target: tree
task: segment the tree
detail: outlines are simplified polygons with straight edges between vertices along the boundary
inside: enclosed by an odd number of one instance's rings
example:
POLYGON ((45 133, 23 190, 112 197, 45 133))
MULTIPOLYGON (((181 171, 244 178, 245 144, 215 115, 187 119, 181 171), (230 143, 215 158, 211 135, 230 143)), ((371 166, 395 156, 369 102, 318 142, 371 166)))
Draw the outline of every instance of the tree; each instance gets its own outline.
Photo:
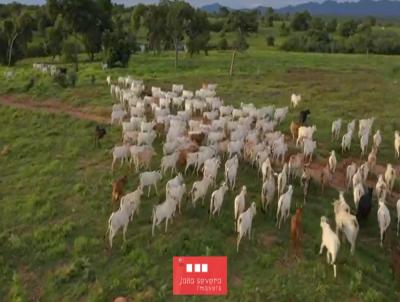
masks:
POLYGON ((336 31, 337 27, 337 20, 336 18, 332 18, 331 20, 327 22, 326 28, 328 32, 333 33, 336 31))
POLYGON ((177 68, 178 62, 179 50, 182 46, 182 42, 186 31, 192 19, 194 13, 194 9, 188 3, 181 1, 165 1, 160 3, 161 6, 165 4, 168 8, 166 27, 168 35, 172 41, 175 52, 175 68, 177 68))
POLYGON ((338 29, 338 33, 343 37, 349 37, 353 35, 357 32, 357 28, 358 24, 355 20, 351 19, 351 20, 346 21, 339 24, 338 29))
POLYGON ((325 25, 322 19, 318 17, 313 17, 310 23, 310 29, 319 31, 324 30, 325 26, 325 25))
POLYGON ((219 16, 224 17, 222 18, 226 18, 229 14, 229 10, 228 8, 224 6, 220 6, 219 11, 219 16))
POLYGON ((74 35, 76 39, 80 40, 85 47, 85 49, 92 61, 95 53, 101 50, 101 33, 103 32, 111 26, 111 21, 112 5, 111 0, 47 0, 47 3, 49 14, 55 18, 61 13, 72 35, 74 35))
POLYGON ((63 41, 66 37, 67 36, 65 31, 64 30, 64 23, 63 19, 61 15, 59 15, 56 20, 53 26, 46 29, 46 50, 49 55, 51 55, 54 60, 55 56, 60 54, 63 41))
POLYGON ((311 20, 312 18, 309 12, 307 11, 305 11, 300 13, 296 13, 291 22, 290 27, 295 31, 306 31, 309 29, 311 20))
POLYGON ((288 36, 290 33, 290 28, 286 26, 286 23, 284 22, 282 22, 280 29, 280 35, 284 37, 284 36, 288 36))
POLYGON ((128 65, 131 54, 135 52, 137 47, 136 42, 136 38, 133 34, 128 32, 124 29, 123 22, 120 18, 115 18, 112 28, 112 30, 107 30, 103 33, 102 38, 103 49, 104 57, 104 61, 110 68, 118 66, 122 66, 124 67, 128 65))
POLYGON ((147 5, 139 4, 134 8, 131 18, 131 26, 135 33, 142 27, 145 27, 147 30, 147 39, 150 49, 154 50, 155 52, 160 53, 162 48, 162 44, 166 41, 167 37, 166 29, 165 25, 166 21, 167 7, 164 5, 147 5))
POLYGON ((242 52, 246 50, 249 46, 247 43, 246 38, 249 33, 256 32, 258 31, 258 22, 256 17, 253 12, 248 13, 241 11, 232 11, 229 16, 226 23, 226 30, 231 31, 236 31, 236 38, 232 45, 233 47, 232 59, 231 62, 229 75, 232 76, 233 72, 235 59, 237 52, 242 52))
POLYGON ((23 11, 20 15, 8 18, 3 21, 3 29, 5 36, 7 40, 7 63, 10 67, 15 61, 13 57, 13 53, 15 48, 18 43, 21 48, 26 48, 27 42, 31 40, 32 36, 32 19, 29 13, 23 11))
POLYGON ((187 39, 186 44, 188 48, 188 51, 191 56, 195 53, 199 53, 201 49, 204 50, 205 54, 208 55, 208 43, 210 39, 210 30, 209 32, 210 24, 206 13, 200 10, 196 10, 192 16, 192 19, 186 31, 187 39))

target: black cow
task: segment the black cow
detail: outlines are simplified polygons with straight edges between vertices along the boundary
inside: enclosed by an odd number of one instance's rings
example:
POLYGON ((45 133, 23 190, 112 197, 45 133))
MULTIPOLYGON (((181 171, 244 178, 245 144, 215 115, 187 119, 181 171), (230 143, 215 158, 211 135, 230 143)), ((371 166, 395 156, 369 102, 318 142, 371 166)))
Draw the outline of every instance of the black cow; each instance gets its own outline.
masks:
POLYGON ((300 111, 299 116, 299 121, 300 125, 304 125, 306 121, 308 116, 311 112, 309 109, 304 110, 300 111))
POLYGON ((367 219, 371 211, 372 207, 372 202, 373 188, 368 188, 368 191, 360 198, 359 202, 356 216, 359 223, 362 219, 363 220, 367 219))
POLYGON ((103 126, 97 125, 96 124, 95 133, 95 146, 100 146, 100 141, 106 134, 106 130, 103 126))

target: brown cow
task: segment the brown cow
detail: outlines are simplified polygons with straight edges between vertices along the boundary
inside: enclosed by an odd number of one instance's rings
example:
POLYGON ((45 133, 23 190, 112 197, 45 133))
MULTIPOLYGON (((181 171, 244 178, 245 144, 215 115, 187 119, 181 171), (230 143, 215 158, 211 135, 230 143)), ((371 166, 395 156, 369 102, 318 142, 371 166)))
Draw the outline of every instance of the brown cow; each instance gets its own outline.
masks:
POLYGON ((189 138, 198 145, 201 145, 205 137, 205 134, 202 132, 195 131, 191 131, 190 133, 189 131, 189 138))
POLYGON ((291 221, 291 237, 293 250, 295 251, 296 255, 298 254, 299 246, 303 236, 302 221, 302 208, 297 208, 296 211, 295 215, 292 216, 291 221))
POLYGON ((125 175, 119 179, 112 184, 112 202, 113 204, 117 204, 122 196, 123 194, 123 188, 127 181, 127 176, 125 175))
POLYGON ((333 176, 331 172, 330 171, 328 163, 322 170, 321 175, 321 189, 323 194, 324 192, 325 186, 330 184, 332 180, 333 176))
POLYGON ((290 125, 290 129, 292 136, 293 141, 295 141, 297 139, 298 135, 299 127, 301 126, 300 124, 293 121, 292 121, 290 125))

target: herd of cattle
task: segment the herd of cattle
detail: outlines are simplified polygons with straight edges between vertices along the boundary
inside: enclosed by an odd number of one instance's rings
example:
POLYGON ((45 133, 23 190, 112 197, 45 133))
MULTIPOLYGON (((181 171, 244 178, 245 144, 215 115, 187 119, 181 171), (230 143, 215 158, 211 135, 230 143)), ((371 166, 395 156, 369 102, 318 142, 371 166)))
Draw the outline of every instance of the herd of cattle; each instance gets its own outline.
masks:
MULTIPOLYGON (((122 228, 124 241, 128 225, 139 211, 142 196, 147 188, 149 197, 152 186, 158 192, 157 183, 170 172, 172 177, 166 184, 165 201, 153 207, 152 232, 154 237, 155 227, 165 220, 165 231, 175 215, 181 212, 181 205, 187 190, 182 173, 178 173, 177 167, 182 167, 184 175, 190 172, 202 174, 202 179, 195 181, 189 193, 194 208, 200 200, 203 204, 208 191, 217 186, 217 175, 225 158, 224 171, 224 182, 212 193, 209 208, 210 217, 221 212, 225 194, 236 189, 236 181, 240 162, 249 164, 256 168, 262 176, 261 209, 266 212, 276 198, 278 199, 276 217, 278 229, 289 218, 294 188, 293 181, 296 177, 300 179, 306 204, 311 176, 309 165, 317 145, 313 137, 318 127, 305 125, 310 110, 304 110, 299 113, 299 122, 291 122, 290 129, 295 146, 302 148, 302 153, 287 156, 289 139, 275 128, 285 120, 290 107, 276 108, 269 106, 257 108, 252 104, 241 103, 240 108, 227 105, 216 94, 217 84, 203 84, 202 88, 195 91, 184 90, 183 85, 172 85, 171 91, 163 91, 158 87, 146 88, 142 82, 129 77, 120 77, 114 82, 109 75, 107 80, 114 102, 111 115, 111 124, 122 125, 122 143, 112 149, 112 171, 116 163, 133 165, 139 175, 140 186, 133 192, 124 194, 123 189, 127 179, 125 176, 113 182, 112 202, 119 203, 119 209, 111 214, 108 225, 109 243, 111 247, 115 234, 122 228), (152 160, 156 154, 153 144, 157 137, 163 141, 163 155, 159 171, 148 171, 152 160), (274 170, 273 164, 282 167, 279 173, 274 170)), ((368 188, 367 178, 374 170, 382 140, 381 134, 378 129, 373 136, 372 149, 366 162, 359 167, 353 162, 346 169, 346 189, 352 188, 356 215, 351 214, 350 207, 346 201, 343 192, 339 192, 339 197, 333 204, 336 226, 334 232, 326 217, 321 216, 322 239, 320 254, 326 247, 328 263, 333 265, 335 278, 336 274, 335 260, 340 246, 339 236, 342 231, 351 246, 351 253, 355 252, 356 241, 359 231, 359 222, 367 218, 372 208, 373 188, 368 188)), ((390 214, 385 200, 392 193, 397 173, 391 164, 387 164, 386 173, 379 175, 375 188, 376 197, 379 205, 377 215, 379 226, 381 247, 390 222, 390 214)), ((234 201, 234 220, 237 233, 237 251, 243 235, 251 236, 252 223, 257 207, 255 201, 246 209, 247 186, 242 186, 234 201)), ((375 118, 358 120, 361 155, 366 154, 375 118)), ((302 236, 302 207, 298 207, 291 219, 291 238, 296 249, 302 236)), ((336 170, 337 162, 335 151, 331 151, 326 167, 322 169, 320 181, 323 186, 329 184, 336 170)), ((341 141, 342 153, 350 150, 356 125, 354 120, 349 123, 341 141)), ((339 140, 343 121, 339 119, 332 122, 332 140, 339 140)), ((396 156, 400 157, 400 135, 396 130, 394 141, 396 156)), ((292 94, 290 106, 294 108, 301 102, 301 96, 292 94)), ((96 127, 96 134, 100 139, 106 132, 96 127)), ((397 217, 400 218, 400 199, 397 203, 397 217)))

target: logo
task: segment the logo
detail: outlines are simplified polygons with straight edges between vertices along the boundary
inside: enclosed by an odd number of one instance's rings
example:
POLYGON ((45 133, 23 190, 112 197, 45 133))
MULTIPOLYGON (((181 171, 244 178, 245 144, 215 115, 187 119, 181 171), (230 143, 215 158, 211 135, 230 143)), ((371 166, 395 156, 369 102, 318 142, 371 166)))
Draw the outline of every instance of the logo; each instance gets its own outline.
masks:
POLYGON ((227 256, 208 256, 206 257, 173 257, 173 295, 227 295, 227 256))

